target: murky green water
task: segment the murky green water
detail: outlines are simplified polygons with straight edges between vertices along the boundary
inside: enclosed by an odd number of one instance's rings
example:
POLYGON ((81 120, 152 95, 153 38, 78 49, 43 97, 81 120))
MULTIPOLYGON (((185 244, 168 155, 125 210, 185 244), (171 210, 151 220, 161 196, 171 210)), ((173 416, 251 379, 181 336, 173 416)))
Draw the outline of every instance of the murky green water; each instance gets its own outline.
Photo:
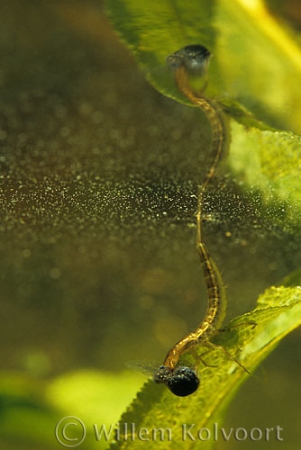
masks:
MULTIPOLYGON (((89 16, 89 8, 76 1, 72 7, 66 2, 46 4, 13 1, 4 5, 0 30, 1 74, 1 123, 0 127, 1 203, 0 245, 1 263, 1 370, 19 372, 25 377, 37 377, 43 380, 86 368, 119 372, 129 360, 161 360, 171 345, 199 322, 206 307, 206 294, 195 248, 195 228, 196 188, 206 170, 206 151, 210 142, 210 130, 206 130, 206 120, 194 109, 183 106, 163 97, 149 86, 127 52, 117 40, 98 8, 89 16)), ((225 162, 205 202, 204 234, 208 246, 220 269, 227 289, 229 318, 253 308, 259 293, 300 267, 299 237, 275 228, 260 214, 260 198, 253 193, 247 193, 230 178, 225 162)), ((297 443, 299 410, 297 406, 300 332, 292 334, 246 384, 231 407, 227 422, 229 427, 281 426, 286 429, 287 440, 297 443)), ((7 448, 17 449, 35 445, 16 441, 7 433, 7 448)), ((252 443, 245 442, 231 448, 251 448, 252 443)), ((268 442, 257 448, 274 448, 274 442, 268 442)))

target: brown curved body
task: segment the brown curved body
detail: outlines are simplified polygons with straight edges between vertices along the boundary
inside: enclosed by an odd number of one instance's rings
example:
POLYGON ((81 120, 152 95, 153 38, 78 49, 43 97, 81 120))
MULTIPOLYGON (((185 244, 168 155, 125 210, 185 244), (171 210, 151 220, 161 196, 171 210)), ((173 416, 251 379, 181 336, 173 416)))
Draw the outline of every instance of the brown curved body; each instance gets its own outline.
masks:
POLYGON ((218 163, 221 158, 225 145, 226 129, 222 112, 214 102, 193 92, 189 84, 188 72, 183 61, 181 65, 181 60, 177 56, 174 74, 176 83, 179 90, 193 103, 200 107, 206 114, 211 125, 212 131, 212 135, 211 150, 213 157, 211 165, 204 182, 199 188, 197 219, 197 249, 200 259, 208 293, 208 306, 205 316, 199 326, 192 332, 175 344, 168 353, 164 361, 163 365, 173 370, 182 354, 191 349, 202 342, 206 342, 216 331, 220 327, 225 315, 226 307, 226 300, 222 280, 218 270, 214 262, 211 258, 204 243, 202 242, 201 231, 201 214, 203 194, 209 182, 214 175, 218 163))

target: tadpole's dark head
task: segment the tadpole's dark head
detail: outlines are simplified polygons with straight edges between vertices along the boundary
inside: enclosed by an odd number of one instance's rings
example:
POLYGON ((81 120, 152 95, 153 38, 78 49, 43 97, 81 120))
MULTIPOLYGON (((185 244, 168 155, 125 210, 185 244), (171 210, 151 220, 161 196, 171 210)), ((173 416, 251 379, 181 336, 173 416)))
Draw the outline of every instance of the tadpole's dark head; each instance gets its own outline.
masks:
POLYGON ((195 392, 199 388, 200 381, 194 370, 188 367, 181 366, 173 370, 165 366, 161 366, 155 374, 154 377, 154 381, 158 383, 162 383, 166 385, 174 395, 180 396, 182 397, 187 396, 195 392))
POLYGON ((207 69, 209 61, 211 54, 209 50, 205 47, 198 44, 186 46, 168 56, 166 60, 169 66, 173 71, 182 66, 184 66, 191 75, 196 75, 200 76, 204 75, 207 69))

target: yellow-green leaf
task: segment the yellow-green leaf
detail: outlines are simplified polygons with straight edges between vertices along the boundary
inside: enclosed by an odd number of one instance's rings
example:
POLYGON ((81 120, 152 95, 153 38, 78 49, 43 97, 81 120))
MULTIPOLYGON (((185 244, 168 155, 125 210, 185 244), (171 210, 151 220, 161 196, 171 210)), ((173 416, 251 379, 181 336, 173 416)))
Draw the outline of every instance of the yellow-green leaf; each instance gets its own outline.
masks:
MULTIPOLYGON (((217 441, 225 440, 222 428, 222 418, 225 410, 238 388, 249 376, 236 362, 228 358, 219 347, 214 350, 203 357, 208 366, 200 362, 198 367, 201 384, 195 394, 184 398, 176 397, 168 391, 166 387, 155 384, 152 380, 148 381, 121 419, 118 426, 117 442, 113 443, 110 449, 143 449, 147 440, 148 448, 165 449, 170 445, 174 449, 203 449, 207 450, 215 448, 217 441), (130 424, 134 424, 135 429, 131 428, 130 424)), ((223 346, 227 351, 241 362, 252 373, 256 367, 274 348, 281 339, 295 328, 301 325, 301 288, 278 288, 272 287, 259 297, 257 306, 253 311, 235 319, 230 323, 228 331, 221 332, 216 336, 215 343, 223 346), (258 324, 254 328, 253 323, 258 324)), ((207 350, 198 349, 200 355, 207 350)), ((232 435, 229 440, 236 438, 232 435)))

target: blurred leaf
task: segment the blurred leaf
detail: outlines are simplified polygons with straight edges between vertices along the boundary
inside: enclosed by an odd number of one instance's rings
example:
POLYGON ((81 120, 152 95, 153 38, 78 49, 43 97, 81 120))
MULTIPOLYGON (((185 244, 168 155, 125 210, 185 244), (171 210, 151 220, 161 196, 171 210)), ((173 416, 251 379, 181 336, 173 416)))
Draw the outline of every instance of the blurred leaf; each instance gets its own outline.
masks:
POLYGON ((52 406, 61 411, 62 418, 71 414, 83 421, 86 427, 87 435, 84 446, 89 449, 95 448, 100 449, 107 448, 109 442, 113 441, 114 433, 114 425, 118 420, 121 413, 131 400, 143 382, 144 376, 138 372, 123 372, 119 373, 101 372, 90 370, 83 370, 65 374, 50 382, 47 388, 47 398, 52 406))
POLYGON ((184 103, 190 104, 175 88, 172 77, 167 68, 158 71, 165 63, 166 56, 185 45, 197 43, 207 46, 214 55, 209 67, 209 82, 206 95, 218 97, 220 106, 230 116, 231 144, 227 164, 241 186, 261 192, 263 208, 262 212, 273 226, 282 228, 295 233, 300 232, 301 212, 300 170, 301 166, 301 138, 290 132, 279 131, 269 125, 300 130, 301 116, 301 92, 298 88, 301 72, 301 53, 294 41, 270 16, 261 1, 246 2, 242 0, 206 2, 157 1, 147 2, 111 0, 106 3, 108 13, 116 30, 136 57, 150 81, 158 90, 184 103), (246 106, 254 112, 257 118, 248 113, 246 106), (270 125, 261 123, 263 117, 270 125))
MULTIPOLYGON (((0 377, 0 427, 1 443, 18 447, 16 443, 21 442, 29 448, 56 448, 60 446, 58 438, 69 447, 71 442, 64 441, 64 437, 60 434, 61 428, 57 429, 58 439, 54 432, 58 423, 63 420, 63 425, 68 423, 68 415, 71 419, 70 423, 80 419, 87 430, 87 435, 80 448, 106 448, 108 441, 113 439, 114 424, 141 384, 144 378, 142 374, 134 372, 112 373, 87 370, 68 373, 46 383, 22 374, 2 373, 0 377), (108 438, 97 439, 92 425, 96 423, 98 431, 103 425, 107 431, 108 438)), ((68 437, 72 436, 80 441, 82 436, 79 424, 70 428, 67 433, 68 437)))
POLYGON ((19 448, 19 443, 34 449, 43 447, 44 449, 53 448, 54 438, 54 425, 58 417, 53 409, 49 407, 44 397, 44 385, 40 381, 34 380, 21 374, 7 373, 1 373, 0 382, 0 432, 2 445, 6 448, 19 448))
MULTIPOLYGON (((201 381, 200 387, 196 393, 184 398, 175 397, 167 388, 149 381, 138 394, 137 397, 119 422, 119 429, 121 433, 117 442, 111 445, 110 449, 135 449, 144 448, 146 442, 137 437, 139 430, 146 428, 149 448, 166 448, 168 441, 172 441, 172 448, 187 449, 212 449, 216 445, 216 441, 223 440, 221 425, 223 414, 230 401, 240 385, 249 377, 235 362, 226 357, 219 348, 203 356, 207 364, 214 367, 205 367, 201 362, 199 368, 199 374, 201 381), (126 436, 126 431, 122 424, 132 424, 136 427, 136 438, 133 442, 131 435, 126 436), (152 431, 160 428, 164 434, 160 441, 160 431, 152 431), (203 439, 198 437, 198 433, 202 428, 201 435, 203 439), (210 432, 212 436, 208 438, 210 432), (187 431, 191 432, 190 436, 187 431)), ((271 288, 258 298, 257 307, 251 312, 237 318, 231 322, 228 331, 216 335, 215 344, 222 344, 225 349, 251 371, 273 350, 278 342, 286 335, 301 324, 301 288, 281 288, 271 288), (252 322, 257 324, 256 328, 251 327, 252 322)), ((202 348, 197 351, 202 355, 202 348)))
POLYGON ((108 424, 115 423, 122 411, 132 398, 143 379, 143 375, 137 372, 123 372, 118 374, 106 372, 98 372, 90 370, 86 370, 66 374, 54 380, 48 385, 47 392, 47 396, 52 405, 62 411, 72 411, 72 413, 81 417, 92 424, 96 417, 99 422, 108 424))
POLYGON ((301 192, 300 188, 301 176, 301 138, 293 133, 260 129, 253 126, 245 127, 232 119, 231 124, 231 146, 227 161, 228 166, 240 184, 257 190, 261 193, 263 213, 273 225, 289 232, 300 233, 301 215, 301 192))

